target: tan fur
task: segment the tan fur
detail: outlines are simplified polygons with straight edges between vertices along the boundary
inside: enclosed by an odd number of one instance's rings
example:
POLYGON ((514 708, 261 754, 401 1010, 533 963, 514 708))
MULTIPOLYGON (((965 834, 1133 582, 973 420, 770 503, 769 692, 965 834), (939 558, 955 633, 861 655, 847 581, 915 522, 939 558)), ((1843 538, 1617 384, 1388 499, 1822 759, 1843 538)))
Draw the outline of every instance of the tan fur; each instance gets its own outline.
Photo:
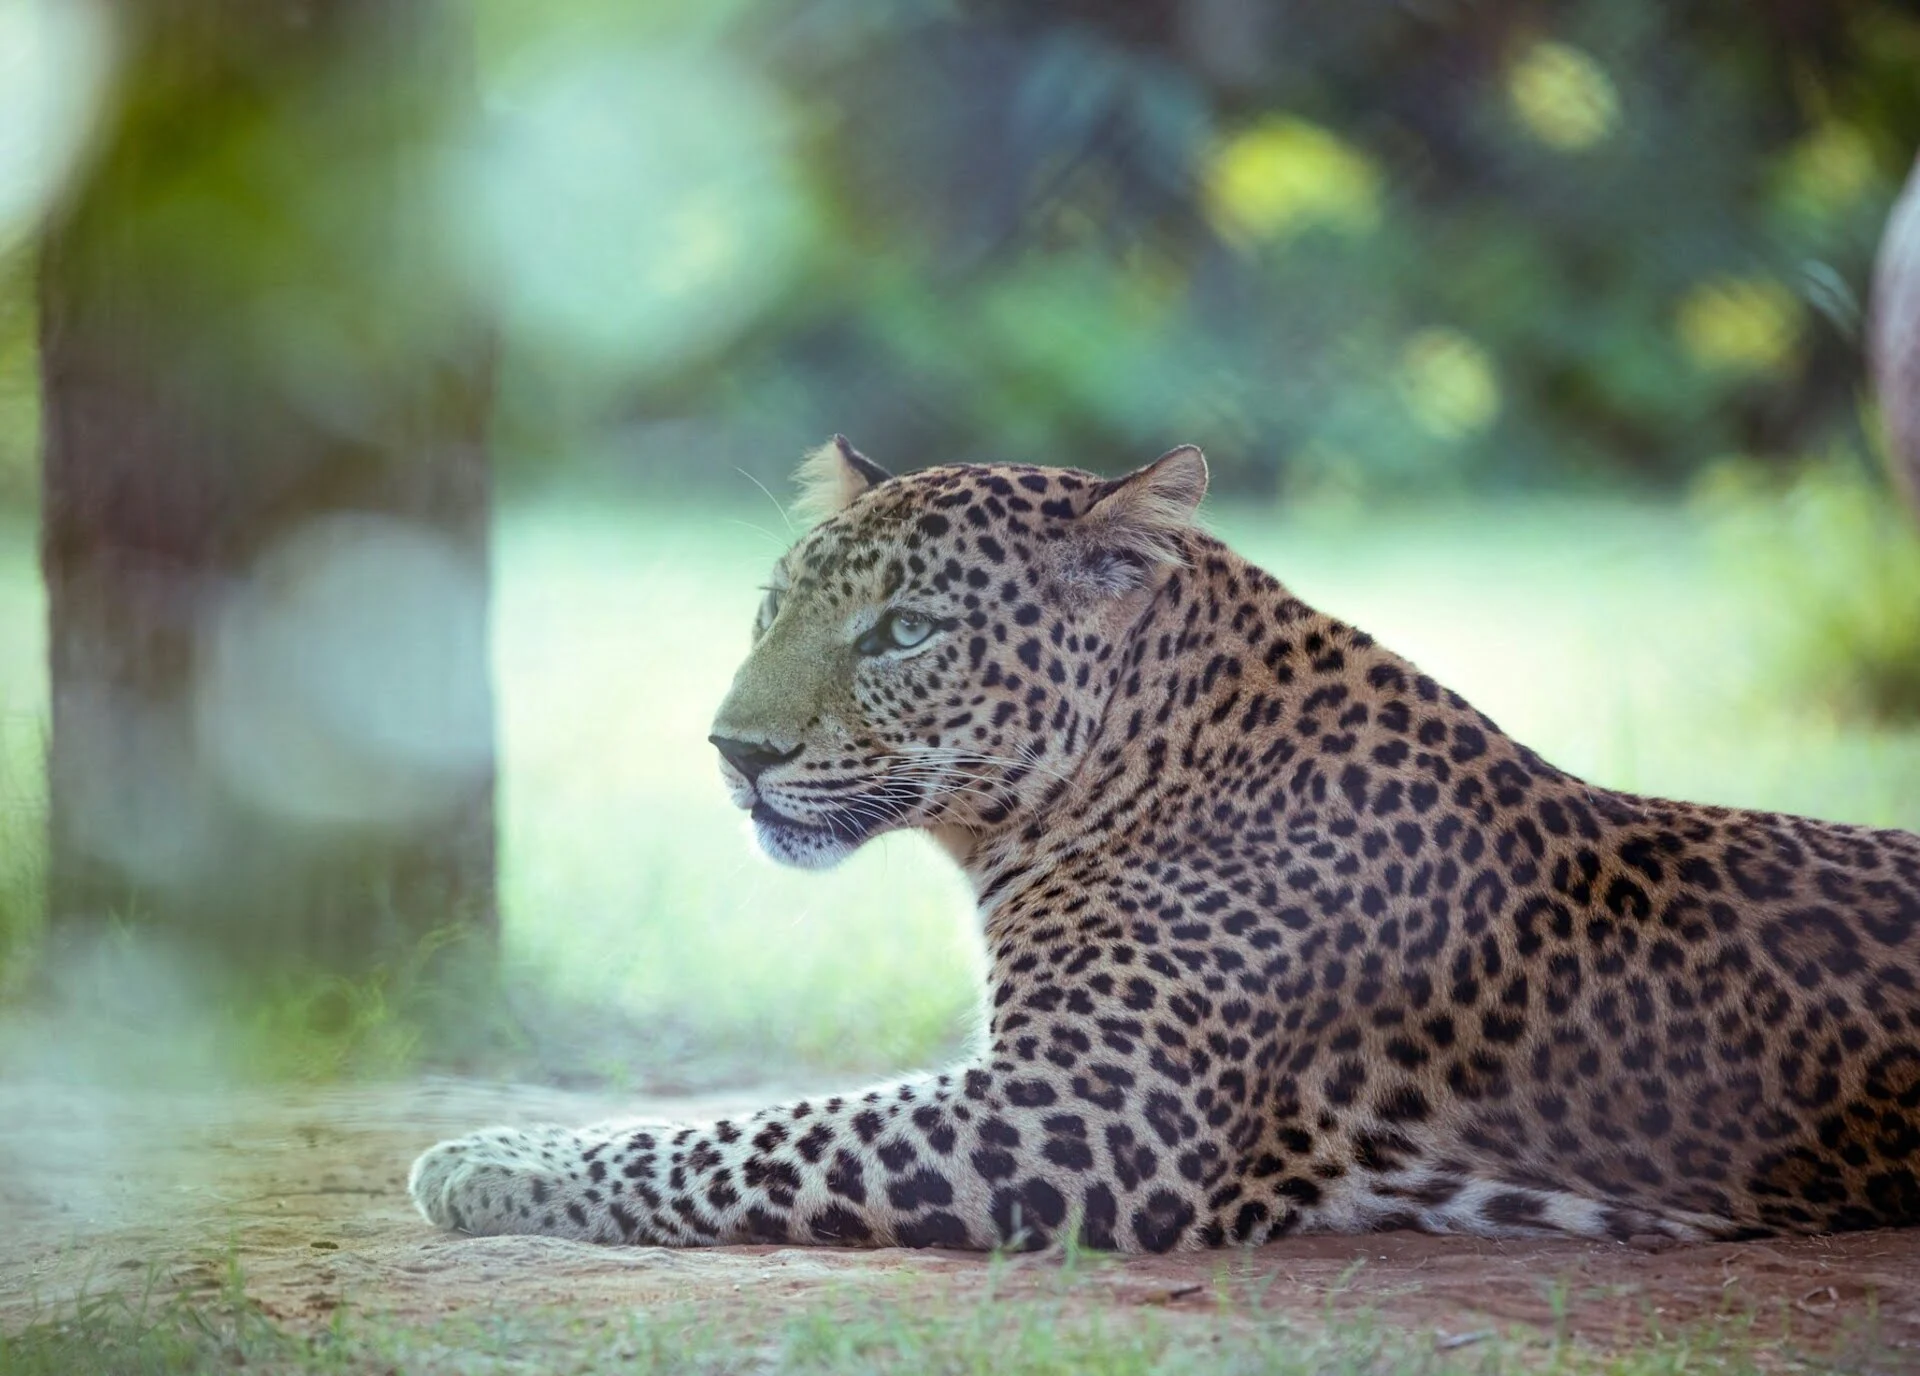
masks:
POLYGON ((809 522, 825 521, 842 512, 875 485, 854 461, 857 453, 842 435, 836 437, 808 452, 795 472, 794 481, 799 493, 793 508, 796 515, 809 522))

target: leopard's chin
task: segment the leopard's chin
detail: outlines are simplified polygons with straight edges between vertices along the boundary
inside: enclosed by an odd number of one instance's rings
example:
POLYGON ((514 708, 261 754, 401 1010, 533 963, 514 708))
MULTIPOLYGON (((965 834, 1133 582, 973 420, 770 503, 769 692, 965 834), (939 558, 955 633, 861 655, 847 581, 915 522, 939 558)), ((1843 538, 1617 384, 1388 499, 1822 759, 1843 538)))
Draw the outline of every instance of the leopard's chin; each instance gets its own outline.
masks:
POLYGON ((835 866, 851 854, 868 838, 864 835, 833 824, 820 825, 803 822, 787 816, 762 801, 753 804, 750 815, 753 833, 758 846, 767 857, 779 863, 801 869, 822 870, 835 866))
POLYGON ((787 815, 762 798, 752 804, 750 815, 755 838, 761 850, 774 861, 802 869, 827 869, 837 864, 874 836, 904 824, 920 796, 917 789, 887 788, 815 820, 803 820, 787 815))

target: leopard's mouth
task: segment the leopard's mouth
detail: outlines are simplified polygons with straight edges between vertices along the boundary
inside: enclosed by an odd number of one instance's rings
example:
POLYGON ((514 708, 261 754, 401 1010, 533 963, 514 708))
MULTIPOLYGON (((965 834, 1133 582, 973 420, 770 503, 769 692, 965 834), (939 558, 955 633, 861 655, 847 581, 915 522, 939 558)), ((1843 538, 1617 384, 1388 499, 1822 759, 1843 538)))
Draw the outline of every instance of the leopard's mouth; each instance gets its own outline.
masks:
POLYGON ((755 824, 787 837, 826 841, 846 848, 855 846, 910 816, 924 793, 918 786, 889 783, 813 819, 796 818, 775 808, 763 795, 754 800, 748 813, 755 824))
POLYGON ((867 833, 855 825, 855 820, 850 810, 834 813, 819 821, 804 821, 781 812, 762 799, 751 805, 750 816, 757 825, 773 828, 785 833, 829 839, 846 843, 855 843, 864 839, 867 833))

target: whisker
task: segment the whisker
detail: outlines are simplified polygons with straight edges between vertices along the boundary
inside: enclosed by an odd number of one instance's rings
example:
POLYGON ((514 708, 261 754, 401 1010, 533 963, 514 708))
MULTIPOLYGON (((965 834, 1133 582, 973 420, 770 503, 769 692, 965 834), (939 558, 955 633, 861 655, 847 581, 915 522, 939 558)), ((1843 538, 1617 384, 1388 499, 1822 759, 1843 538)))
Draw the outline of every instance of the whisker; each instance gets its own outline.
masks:
POLYGON ((944 759, 959 763, 973 763, 1020 769, 1045 775, 1063 782, 1070 782, 1072 777, 1069 772, 1035 759, 1019 759, 966 750, 956 747, 931 747, 910 745, 902 749, 926 759, 944 759))
POLYGON ((735 471, 745 477, 761 491, 775 507, 787 529, 790 540, 798 538, 798 533, 794 528, 786 509, 764 484, 756 477, 745 469, 736 466, 735 471))
POLYGON ((763 537, 783 551, 788 548, 791 542, 783 540, 778 534, 747 520, 729 517, 722 519, 724 523, 736 525, 749 530, 763 537))

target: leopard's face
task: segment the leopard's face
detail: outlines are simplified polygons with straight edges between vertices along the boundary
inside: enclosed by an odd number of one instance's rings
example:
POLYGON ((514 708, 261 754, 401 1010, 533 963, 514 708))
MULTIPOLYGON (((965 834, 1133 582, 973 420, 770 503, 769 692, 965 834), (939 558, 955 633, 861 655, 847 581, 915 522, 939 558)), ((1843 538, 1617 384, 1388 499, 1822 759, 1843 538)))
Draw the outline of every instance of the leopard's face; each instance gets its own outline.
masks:
POLYGON ((837 444, 812 457, 806 471, 827 517, 779 561, 766 584, 749 652, 712 727, 734 803, 750 813, 759 845, 773 859, 804 867, 831 866, 874 835, 902 828, 927 828, 964 844, 1046 801, 1080 764, 1121 670, 1119 646, 1166 564, 1179 558, 1177 534, 1204 490, 1205 469, 1197 451, 1182 450, 1131 478, 1108 482, 1086 472, 1006 466, 941 468, 892 479, 849 448, 837 444))

